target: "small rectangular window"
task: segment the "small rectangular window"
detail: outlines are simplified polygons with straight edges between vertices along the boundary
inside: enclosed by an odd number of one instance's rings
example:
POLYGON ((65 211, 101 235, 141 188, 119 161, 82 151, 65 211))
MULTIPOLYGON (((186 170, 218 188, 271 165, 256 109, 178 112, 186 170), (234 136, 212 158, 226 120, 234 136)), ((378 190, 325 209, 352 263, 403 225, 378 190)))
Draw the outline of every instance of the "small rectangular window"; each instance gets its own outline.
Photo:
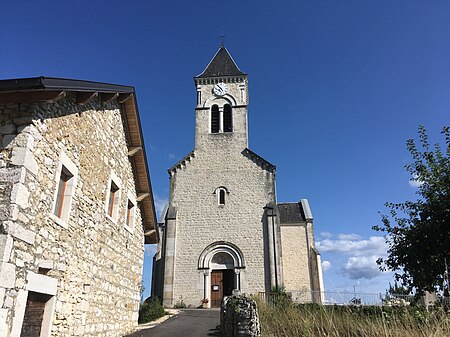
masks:
POLYGON ((127 205, 127 206, 125 218, 125 223, 131 230, 134 226, 134 222, 135 204, 129 199, 128 198, 127 205))
POLYGON ((65 166, 62 166, 58 184, 58 188, 56 197, 56 201, 54 211, 54 215, 61 219, 62 219, 66 210, 68 211, 68 205, 71 194, 70 188, 72 184, 73 176, 68 170, 65 166))
POLYGON ((115 213, 116 213, 116 206, 118 195, 117 196, 119 188, 117 186, 113 181, 111 181, 109 197, 108 204, 108 215, 113 218, 115 213))
POLYGON ((52 220, 59 225, 65 228, 68 228, 68 224, 74 195, 75 195, 78 173, 78 168, 66 154, 61 150, 59 157, 59 162, 55 174, 55 186, 53 202, 49 215, 52 220))

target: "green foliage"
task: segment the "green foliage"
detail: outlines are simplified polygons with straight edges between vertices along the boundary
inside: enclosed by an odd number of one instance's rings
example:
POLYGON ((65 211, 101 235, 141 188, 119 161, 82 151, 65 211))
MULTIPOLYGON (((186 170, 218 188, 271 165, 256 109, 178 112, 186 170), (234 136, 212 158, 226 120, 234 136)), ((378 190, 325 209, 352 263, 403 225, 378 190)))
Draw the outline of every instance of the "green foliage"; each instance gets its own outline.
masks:
POLYGON ((140 305, 138 323, 140 324, 149 322, 154 320, 165 315, 166 314, 164 309, 159 300, 157 297, 153 297, 148 300, 140 305))
POLYGON ((391 285, 391 283, 389 283, 389 287, 387 291, 386 290, 386 294, 393 295, 411 295, 411 294, 410 290, 398 284, 396 280, 394 283, 394 285, 391 285))
POLYGON ((272 292, 268 294, 268 299, 270 304, 278 308, 286 308, 293 304, 290 295, 291 294, 286 293, 285 288, 279 286, 278 288, 274 287, 272 288, 272 292))
POLYGON ((411 174, 413 180, 419 184, 417 194, 419 198, 415 201, 408 201, 401 203, 386 203, 385 205, 389 210, 389 215, 382 215, 382 226, 374 226, 373 229, 387 234, 386 241, 389 245, 388 257, 377 261, 381 270, 391 270, 395 272, 395 277, 409 290, 416 289, 420 292, 426 290, 430 291, 437 290, 448 291, 448 286, 444 288, 445 261, 450 262, 450 138, 449 127, 444 127, 442 133, 445 138, 445 151, 439 143, 431 147, 424 126, 419 126, 420 151, 412 138, 407 141, 407 148, 413 158, 413 162, 405 166, 406 170, 411 174))

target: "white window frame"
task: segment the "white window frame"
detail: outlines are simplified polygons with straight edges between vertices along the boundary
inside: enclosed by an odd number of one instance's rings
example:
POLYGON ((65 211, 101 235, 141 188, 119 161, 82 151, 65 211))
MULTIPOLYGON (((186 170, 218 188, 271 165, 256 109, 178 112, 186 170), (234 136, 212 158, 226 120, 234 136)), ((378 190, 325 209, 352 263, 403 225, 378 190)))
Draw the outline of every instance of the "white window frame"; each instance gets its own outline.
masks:
POLYGON ((234 130, 233 125, 233 107, 230 103, 226 103, 221 106, 220 106, 216 103, 215 102, 209 109, 209 133, 212 134, 233 133, 234 130), (219 118, 219 130, 217 133, 213 133, 212 130, 212 107, 213 105, 217 105, 218 106, 219 118), (232 121, 231 127, 232 131, 224 131, 224 109, 225 105, 229 105, 231 110, 231 123, 232 121))
POLYGON ((124 224, 125 229, 131 233, 133 233, 135 227, 136 215, 136 210, 137 204, 135 199, 131 193, 128 193, 125 205, 125 209, 124 224), (130 219, 128 222, 128 205, 129 201, 133 206, 130 210, 130 219))
POLYGON ((28 271, 27 276, 27 282, 26 289, 20 289, 16 298, 16 303, 14 309, 14 317, 10 337, 20 337, 27 303, 28 293, 31 291, 37 293, 48 295, 50 296, 45 305, 43 319, 41 328, 40 337, 50 337, 52 328, 54 314, 56 306, 56 299, 58 279, 35 273, 28 271))
POLYGON ((119 212, 120 204, 121 197, 122 187, 121 179, 112 171, 111 170, 110 178, 109 176, 106 193, 105 208, 105 212, 106 218, 113 222, 113 223, 117 223, 118 216, 119 212), (114 195, 112 216, 109 213, 109 202, 112 184, 113 184, 118 188, 114 195))
POLYGON ((226 203, 227 196, 229 193, 226 187, 222 186, 220 186, 215 189, 214 194, 216 194, 216 202, 218 207, 225 207, 226 203), (224 193, 224 204, 220 203, 220 196, 222 190, 224 193))
POLYGON ((50 218, 56 223, 64 228, 68 229, 68 223, 70 219, 70 215, 72 207, 73 198, 75 194, 78 177, 78 168, 62 150, 59 156, 58 164, 55 177, 55 182, 56 186, 55 188, 51 210, 50 214, 50 218), (65 195, 62 207, 62 212, 60 218, 55 214, 57 203, 58 192, 61 175, 64 167, 72 176, 67 182, 65 190, 65 195))

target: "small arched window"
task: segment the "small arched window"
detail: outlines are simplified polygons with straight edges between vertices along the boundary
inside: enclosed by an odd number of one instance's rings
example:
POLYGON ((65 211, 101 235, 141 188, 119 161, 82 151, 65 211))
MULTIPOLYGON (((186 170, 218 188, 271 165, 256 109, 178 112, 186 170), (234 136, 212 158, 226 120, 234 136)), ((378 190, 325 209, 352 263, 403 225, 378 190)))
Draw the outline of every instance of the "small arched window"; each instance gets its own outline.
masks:
POLYGON ((232 110, 230 105, 229 104, 225 104, 224 106, 223 117, 223 122, 224 132, 231 132, 233 131, 232 124, 232 110))
POLYGON ((213 194, 214 194, 217 199, 217 205, 220 206, 224 206, 226 201, 226 197, 229 192, 226 187, 222 186, 220 186, 215 189, 213 194))
POLYGON ((220 129, 220 114, 218 105, 213 105, 211 109, 211 133, 219 133, 220 129))

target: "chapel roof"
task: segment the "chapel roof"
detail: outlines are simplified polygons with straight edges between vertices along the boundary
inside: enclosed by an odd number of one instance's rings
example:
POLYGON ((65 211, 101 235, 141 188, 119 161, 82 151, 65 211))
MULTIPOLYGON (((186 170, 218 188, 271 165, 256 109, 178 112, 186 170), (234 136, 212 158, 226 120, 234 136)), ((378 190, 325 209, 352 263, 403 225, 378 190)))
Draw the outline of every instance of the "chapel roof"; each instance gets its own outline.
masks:
POLYGON ((279 219, 281 224, 286 223, 299 223, 304 222, 308 220, 312 220, 312 216, 307 199, 303 199, 299 202, 283 203, 277 203, 277 207, 279 215, 279 219))
POLYGON ((129 142, 128 154, 135 174, 135 180, 137 199, 141 204, 141 211, 145 233, 145 243, 157 243, 158 239, 156 231, 156 215, 150 178, 138 108, 134 87, 114 84, 73 79, 45 77, 39 77, 0 80, 0 103, 29 103, 40 102, 53 103, 69 94, 74 95, 77 104, 85 104, 94 99, 98 99, 103 103, 115 100, 120 105, 123 112, 125 126, 129 142))
POLYGON ((195 77, 196 79, 203 78, 217 77, 234 76, 245 76, 246 74, 240 70, 229 53, 225 46, 221 46, 205 69, 202 73, 195 77))

